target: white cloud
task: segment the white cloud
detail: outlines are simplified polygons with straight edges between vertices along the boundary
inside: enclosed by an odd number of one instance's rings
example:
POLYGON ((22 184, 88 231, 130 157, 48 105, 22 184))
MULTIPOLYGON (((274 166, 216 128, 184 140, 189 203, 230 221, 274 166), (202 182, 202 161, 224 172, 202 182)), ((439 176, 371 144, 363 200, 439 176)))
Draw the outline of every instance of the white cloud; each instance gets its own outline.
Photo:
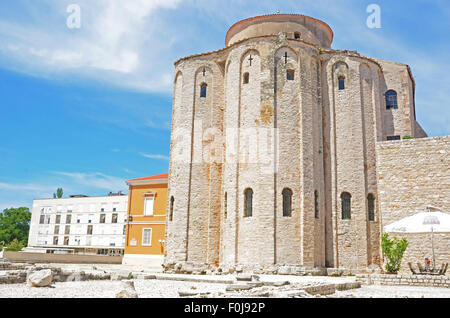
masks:
POLYGON ((121 178, 107 175, 99 172, 92 173, 70 172, 55 172, 53 173, 68 178, 68 182, 72 184, 72 187, 79 189, 86 189, 82 192, 85 192, 92 188, 105 190, 110 191, 124 190, 126 187, 125 180, 121 178))
POLYGON ((44 192, 50 189, 50 188, 54 189, 51 187, 43 185, 28 183, 30 184, 20 184, 4 183, 0 182, 0 190, 12 190, 38 192, 44 192))
POLYGON ((153 159, 169 160, 169 157, 164 155, 156 154, 150 154, 140 153, 140 155, 146 158, 153 159))
POLYGON ((156 19, 157 23, 153 24, 159 11, 163 9, 175 9, 182 0, 135 0, 131 1, 103 0, 78 0, 81 10, 81 29, 69 29, 65 24, 66 13, 65 8, 69 3, 65 1, 47 0, 48 6, 43 8, 51 8, 49 12, 38 10, 36 4, 27 4, 36 11, 40 18, 30 15, 30 21, 26 24, 0 19, 0 53, 5 60, 2 64, 6 67, 33 75, 51 77, 59 75, 84 76, 139 90, 150 91, 171 91, 172 69, 164 71, 164 66, 171 66, 173 62, 168 59, 162 63, 152 63, 152 56, 168 56, 165 52, 170 46, 170 38, 160 36, 160 29, 164 30, 166 22, 156 19), (49 21, 42 21, 42 17, 48 17, 49 21))
POLYGON ((0 182, 0 210, 6 208, 23 206, 31 208, 34 199, 45 198, 52 198, 54 193, 58 187, 63 187, 64 197, 74 194, 97 195, 105 195, 109 192, 114 192, 119 191, 126 192, 128 188, 123 178, 108 175, 98 172, 91 173, 73 172, 53 172, 48 176, 42 177, 40 183, 12 183, 0 182))
POLYGON ((161 122, 158 123, 150 119, 147 119, 145 125, 146 123, 146 126, 156 129, 165 130, 170 130, 171 128, 170 122, 167 121, 161 122))
POLYGON ((31 202, 15 201, 7 201, 1 202, 0 200, 0 212, 4 211, 6 209, 23 207, 27 207, 31 210, 32 205, 31 202))

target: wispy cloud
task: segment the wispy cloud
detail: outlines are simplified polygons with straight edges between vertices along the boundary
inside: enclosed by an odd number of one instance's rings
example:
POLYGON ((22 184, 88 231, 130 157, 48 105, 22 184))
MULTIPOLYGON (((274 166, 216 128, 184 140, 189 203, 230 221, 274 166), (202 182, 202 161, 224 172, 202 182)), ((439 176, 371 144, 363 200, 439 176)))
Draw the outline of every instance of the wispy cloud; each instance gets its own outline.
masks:
POLYGON ((169 130, 171 129, 171 125, 169 121, 165 121, 157 123, 154 121, 150 119, 149 118, 146 122, 146 126, 147 126, 151 128, 163 130, 169 130))
POLYGON ((55 174, 66 177, 73 183, 75 184, 77 188, 83 187, 86 189, 94 188, 98 189, 102 189, 110 191, 118 189, 126 189, 124 179, 117 177, 111 176, 98 172, 92 173, 70 172, 52 172, 55 174))
POLYGON ((44 191, 49 189, 49 187, 35 184, 16 184, 6 183, 0 182, 0 189, 3 190, 13 190, 32 191, 44 191))
POLYGON ((169 157, 164 155, 156 154, 150 154, 140 153, 140 155, 146 158, 152 159, 169 160, 169 157))
POLYGON ((144 0, 122 1, 99 0, 95 1, 85 0, 77 0, 81 8, 81 29, 69 29, 66 25, 66 7, 71 3, 67 1, 47 0, 45 5, 27 2, 23 13, 27 18, 27 24, 0 18, 0 53, 3 57, 3 66, 34 75, 50 77, 56 75, 84 76, 143 91, 171 91, 172 69, 164 69, 171 64, 167 58, 166 63, 152 63, 154 56, 170 56, 171 39, 169 34, 164 34, 166 21, 158 19, 157 15, 160 10, 176 9, 181 0, 144 0))
POLYGON ((127 187, 125 183, 126 178, 117 177, 98 172, 89 173, 77 172, 69 172, 55 171, 41 178, 41 181, 37 183, 22 183, 0 182, 0 209, 13 207, 24 206, 31 208, 33 199, 44 198, 52 198, 53 194, 59 187, 63 188, 64 196, 74 194, 97 195, 105 195, 111 191, 127 191, 127 187))

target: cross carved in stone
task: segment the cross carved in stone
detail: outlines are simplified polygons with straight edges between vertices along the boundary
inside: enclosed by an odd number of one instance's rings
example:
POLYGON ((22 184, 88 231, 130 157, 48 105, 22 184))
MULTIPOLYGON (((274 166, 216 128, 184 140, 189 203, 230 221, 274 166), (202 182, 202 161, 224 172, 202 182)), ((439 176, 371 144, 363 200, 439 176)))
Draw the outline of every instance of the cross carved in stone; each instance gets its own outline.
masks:
POLYGON ((206 70, 207 69, 203 68, 203 72, 201 73, 203 73, 203 77, 205 77, 206 70))
POLYGON ((252 66, 252 61, 254 60, 251 55, 251 53, 249 58, 250 66, 252 66))
POLYGON ((287 61, 288 55, 286 51, 284 56, 285 60, 285 64, 287 64, 287 61))

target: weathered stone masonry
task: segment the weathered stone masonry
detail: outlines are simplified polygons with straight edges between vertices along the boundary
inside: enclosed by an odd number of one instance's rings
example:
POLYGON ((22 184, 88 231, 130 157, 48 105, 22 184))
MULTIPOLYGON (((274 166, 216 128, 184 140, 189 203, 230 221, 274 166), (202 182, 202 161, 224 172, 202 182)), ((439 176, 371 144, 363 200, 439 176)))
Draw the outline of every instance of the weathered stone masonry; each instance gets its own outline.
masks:
POLYGON ((324 22, 304 16, 279 14, 252 18, 238 22, 228 30, 225 49, 183 58, 176 62, 169 180, 168 215, 166 238, 167 253, 166 264, 207 264, 226 267, 241 265, 250 268, 272 268, 285 265, 293 265, 308 269, 331 267, 363 269, 382 263, 379 242, 385 205, 380 197, 386 184, 378 182, 380 173, 384 173, 383 158, 376 157, 388 136, 426 137, 415 118, 414 82, 408 65, 364 57, 356 52, 331 50, 333 32, 324 22), (351 219, 342 219, 341 195, 345 192, 351 194, 351 219), (398 108, 386 109, 384 93, 388 90, 396 90, 398 98, 398 108), (283 216, 283 189, 292 191, 290 216, 283 216), (252 217, 244 216, 246 189, 253 190, 252 217), (375 220, 368 219, 368 194, 375 196, 375 220), (339 87, 342 80, 345 88, 339 87))

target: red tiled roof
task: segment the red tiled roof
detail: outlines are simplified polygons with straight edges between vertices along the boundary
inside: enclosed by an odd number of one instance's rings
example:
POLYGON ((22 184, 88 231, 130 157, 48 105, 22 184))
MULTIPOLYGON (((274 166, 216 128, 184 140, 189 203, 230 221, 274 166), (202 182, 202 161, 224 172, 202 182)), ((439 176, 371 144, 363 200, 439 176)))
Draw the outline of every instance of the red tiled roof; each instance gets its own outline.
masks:
POLYGON ((146 177, 134 179, 129 180, 126 182, 139 181, 149 180, 160 179, 167 179, 168 177, 168 173, 163 173, 165 174, 162 174, 146 177))

